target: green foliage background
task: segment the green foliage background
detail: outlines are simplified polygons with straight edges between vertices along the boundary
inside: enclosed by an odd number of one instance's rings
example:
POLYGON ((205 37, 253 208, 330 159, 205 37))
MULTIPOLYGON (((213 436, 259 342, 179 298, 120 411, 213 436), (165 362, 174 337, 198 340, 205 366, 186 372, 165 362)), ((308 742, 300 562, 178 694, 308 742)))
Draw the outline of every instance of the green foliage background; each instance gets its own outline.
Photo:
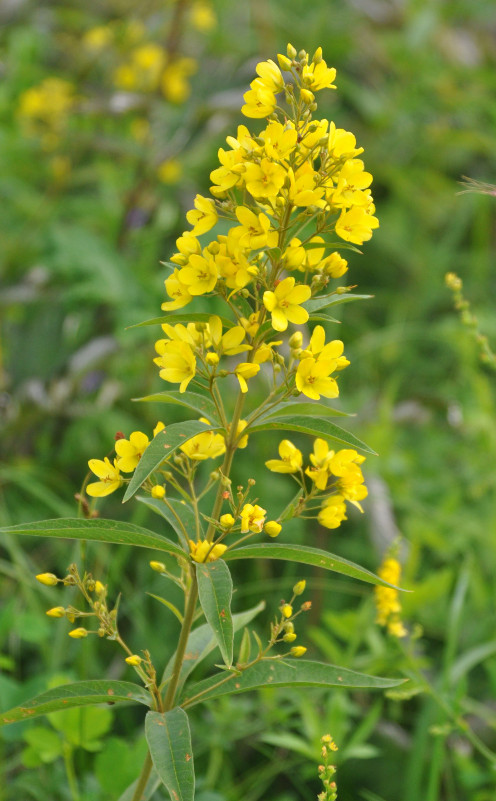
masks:
MULTIPOLYGON (((284 51, 288 41, 311 52, 319 45, 338 72, 338 92, 319 96, 319 113, 356 134, 370 172, 381 226, 361 255, 351 254, 349 280, 374 299, 341 307, 339 335, 352 362, 342 379, 341 408, 357 413, 350 427, 379 453, 364 465, 370 491, 365 514, 333 533, 294 525, 287 537, 331 550, 375 570, 387 545, 401 532, 404 538, 405 585, 415 592, 403 598, 405 622, 414 636, 404 649, 377 630, 370 587, 308 570, 306 575, 313 602, 312 621, 300 637, 314 657, 384 675, 410 675, 418 691, 420 671, 433 690, 410 695, 268 691, 213 702, 197 711, 193 733, 200 784, 197 801, 297 801, 316 798, 320 735, 329 731, 341 747, 337 755, 339 798, 345 801, 491 801, 496 795, 495 756, 480 754, 455 723, 464 716, 485 747, 495 749, 496 644, 494 622, 496 436, 494 378, 479 362, 476 346, 458 320, 443 282, 446 271, 459 272, 485 332, 495 341, 494 197, 457 193, 462 175, 495 182, 495 14, 492 0, 408 0, 212 2, 217 25, 205 32, 194 27, 188 2, 175 41, 179 52, 199 60, 186 103, 171 105, 159 92, 140 95, 132 109, 125 111, 111 74, 126 56, 124 30, 130 21, 143 23, 146 41, 165 43, 177 4, 154 0, 138 5, 119 0, 98 3, 8 2, 0 9, 1 35, 0 133, 1 257, 2 295, 0 521, 3 525, 76 513, 74 497, 84 478, 87 460, 110 451, 115 431, 150 430, 166 408, 169 423, 183 418, 174 408, 129 401, 162 388, 152 361, 155 328, 125 329, 160 312, 165 274, 158 261, 168 259, 196 192, 206 193, 218 148, 243 120, 238 110, 257 61, 284 51), (54 75, 73 82, 79 100, 56 147, 46 149, 39 136, 27 134, 18 112, 21 93, 54 75), (110 23, 121 33, 120 50, 89 57, 80 40, 89 28, 110 23), (170 157, 181 161, 183 177, 171 186, 158 180, 157 166, 170 157), (140 144, 132 134, 134 119, 149 119, 150 137, 140 144)), ((0 549, 0 708, 4 709, 66 678, 122 677, 129 671, 107 642, 68 643, 66 629, 43 614, 54 602, 54 591, 34 584, 35 572, 64 571, 70 561, 83 558, 91 571, 121 594, 124 625, 136 648, 149 647, 157 661, 167 658, 178 627, 172 615, 144 592, 163 594, 160 578, 126 548, 89 544, 84 555, 74 544, 5 539, 0 549)), ((138 712, 107 709, 55 717, 2 730, 0 800, 76 798, 65 777, 68 758, 76 765, 81 799, 104 801, 117 798, 134 776, 115 773, 115 763, 139 767, 143 747, 138 712)), ((237 568, 239 609, 267 598, 269 614, 289 588, 297 569, 267 563, 237 568)), ((258 478, 261 500, 283 507, 291 491, 284 479, 267 473, 262 463, 275 455, 278 437, 252 438, 240 461, 239 479, 258 478)), ((156 527, 158 522, 143 505, 124 508, 112 497, 101 513, 156 527)), ((308 438, 294 437, 309 451, 308 438)))

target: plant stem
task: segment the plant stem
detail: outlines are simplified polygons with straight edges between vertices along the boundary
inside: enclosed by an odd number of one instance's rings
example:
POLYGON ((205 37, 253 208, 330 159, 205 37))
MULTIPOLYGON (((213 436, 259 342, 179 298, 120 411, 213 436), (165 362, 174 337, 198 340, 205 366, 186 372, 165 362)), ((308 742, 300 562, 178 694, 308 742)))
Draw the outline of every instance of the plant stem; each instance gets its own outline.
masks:
POLYGON ((64 741, 63 748, 63 755, 67 778, 72 800, 75 801, 79 801, 80 796, 73 764, 73 750, 70 744, 64 741))

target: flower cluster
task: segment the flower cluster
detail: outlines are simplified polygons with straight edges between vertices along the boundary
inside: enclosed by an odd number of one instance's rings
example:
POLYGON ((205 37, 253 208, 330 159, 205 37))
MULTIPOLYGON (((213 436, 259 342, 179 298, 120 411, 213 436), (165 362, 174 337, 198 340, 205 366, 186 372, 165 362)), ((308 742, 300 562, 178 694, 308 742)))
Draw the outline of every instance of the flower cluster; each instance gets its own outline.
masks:
MULTIPOLYGON (((386 587, 377 585, 374 589, 377 612, 376 622, 380 625, 386 627, 389 634, 399 638, 406 636, 407 631, 401 620, 401 604, 398 590, 393 587, 386 587)), ((386 555, 378 571, 379 577, 390 584, 398 586, 401 578, 401 563, 392 555, 386 555)))
POLYGON ((367 497, 368 492, 360 466, 366 458, 353 449, 331 450, 326 440, 317 437, 314 442, 314 449, 310 456, 310 464, 304 470, 302 453, 289 439, 282 440, 279 445, 279 458, 266 461, 266 467, 273 472, 291 474, 304 491, 299 502, 298 516, 311 518, 312 514, 303 515, 303 511, 312 513, 317 510, 313 504, 315 499, 324 500, 316 518, 322 526, 332 529, 339 527, 342 521, 346 519, 346 500, 363 512, 360 501, 367 497), (312 485, 309 490, 304 476, 309 477, 312 485))

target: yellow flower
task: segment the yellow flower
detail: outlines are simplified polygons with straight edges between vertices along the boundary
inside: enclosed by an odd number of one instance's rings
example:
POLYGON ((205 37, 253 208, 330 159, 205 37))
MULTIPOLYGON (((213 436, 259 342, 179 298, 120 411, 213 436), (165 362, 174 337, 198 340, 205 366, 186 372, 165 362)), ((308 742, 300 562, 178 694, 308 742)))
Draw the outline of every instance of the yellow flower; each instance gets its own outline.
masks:
POLYGON ((68 632, 69 636, 75 639, 79 639, 87 637, 88 633, 89 632, 85 629, 81 627, 80 627, 68 632))
POLYGON ((256 533, 261 532, 263 527, 266 513, 266 510, 257 505, 245 504, 241 512, 241 532, 245 533, 249 531, 256 533))
POLYGON ((245 394, 248 390, 247 379, 251 378, 259 372, 260 368, 260 364, 246 363, 239 363, 235 368, 234 372, 239 382, 241 390, 245 394))
POLYGON ((253 278, 253 266, 248 259, 250 248, 247 249, 240 245, 239 237, 235 228, 231 228, 226 236, 222 235, 218 236, 219 250, 214 256, 214 261, 217 266, 219 274, 225 281, 228 287, 234 289, 240 289, 247 285, 253 278))
POLYGON ((368 492, 367 488, 364 484, 364 478, 359 465, 365 461, 365 457, 359 454, 353 449, 343 449, 332 455, 332 457, 329 461, 329 469, 332 474, 339 478, 337 484, 339 493, 347 500, 352 503, 363 513, 363 510, 359 502, 368 496, 368 492))
POLYGON ((88 465, 90 469, 101 481, 89 484, 86 488, 86 493, 92 497, 103 497, 108 495, 117 490, 123 483, 123 478, 121 477, 115 458, 113 465, 109 460, 107 456, 103 460, 93 459, 89 460, 88 465))
POLYGON ((246 332, 242 326, 234 326, 222 335, 222 323, 220 317, 215 315, 209 318, 208 325, 208 332, 210 336, 213 347, 218 355, 234 355, 253 349, 244 340, 246 332))
POLYGON ((157 169, 157 175, 160 181, 168 185, 172 185, 177 183, 181 177, 182 171, 181 163, 175 159, 169 159, 160 163, 157 169))
POLYGON ((318 520, 321 525, 327 528, 334 529, 339 527, 342 521, 347 519, 346 514, 346 506, 343 497, 339 495, 333 495, 325 500, 318 515, 318 520))
POLYGON ((195 375, 196 371, 196 360, 190 345, 185 342, 171 341, 161 345, 160 356, 154 360, 157 365, 162 368, 160 371, 160 377, 169 382, 174 383, 180 383, 180 393, 184 393, 188 385, 195 375))
POLYGON ((296 324, 303 324, 307 322, 309 315, 307 311, 299 305, 309 299, 311 295, 311 290, 309 286, 301 284, 295 286, 295 279, 292 277, 287 277, 280 282, 275 288, 274 292, 268 291, 264 292, 263 299, 264 306, 272 314, 272 327, 278 331, 286 331, 289 322, 296 324))
POLYGON ((341 340, 333 340, 326 344, 325 341, 325 331, 323 327, 319 325, 314 328, 308 347, 300 353, 300 360, 310 356, 317 361, 328 363, 329 372, 333 372, 336 370, 342 370, 350 364, 349 360, 343 356, 344 345, 341 340))
POLYGON ((151 496, 156 499, 162 499, 165 497, 166 491, 163 485, 154 485, 151 490, 151 496))
POLYGON ((231 514, 227 513, 225 514, 224 514, 220 517, 219 521, 223 527, 229 529, 233 527, 235 523, 235 519, 234 518, 231 514))
POLYGON ((302 656, 306 653, 307 649, 306 647, 302 646, 293 646, 290 651, 290 655, 295 657, 298 658, 302 656))
POLYGON ((137 465, 143 453, 148 446, 149 440, 145 434, 139 431, 131 432, 129 440, 123 439, 116 440, 115 448, 117 455, 115 462, 118 469, 124 472, 133 472, 137 465))
MULTIPOLYGON (((376 622, 380 625, 387 627, 390 634, 397 637, 402 637, 408 633, 400 621, 401 606, 398 589, 391 588, 380 586, 374 588, 377 613, 376 622)), ((390 556, 386 556, 381 565, 378 571, 379 577, 391 584, 398 585, 401 578, 401 566, 398 560, 390 556)))
POLYGON ((205 294, 213 290, 217 282, 218 272, 215 261, 210 257, 207 259, 199 255, 194 254, 190 256, 188 264, 179 271, 179 279, 186 287, 190 295, 197 296, 205 294))
POLYGON ((162 75, 161 84, 162 92, 165 98, 172 103, 179 104, 184 103, 189 97, 191 90, 188 78, 196 73, 197 69, 197 62, 191 58, 180 58, 167 65, 162 75))
POLYGON ((279 445, 278 451, 281 458, 280 460, 268 460, 265 464, 267 468, 273 472, 282 473, 293 473, 298 472, 302 465, 303 459, 301 451, 296 448, 290 440, 282 440, 279 445))
POLYGON ((318 438, 314 440, 314 451, 310 456, 310 460, 313 466, 306 469, 305 472, 315 484, 317 488, 322 491, 326 489, 327 483, 330 475, 329 468, 330 461, 334 455, 334 451, 329 450, 328 444, 324 439, 318 438))
POLYGON ((321 265, 320 270, 330 277, 335 278, 341 277, 348 269, 348 263, 336 250, 324 260, 321 265))
POLYGON ((61 606, 59 606, 50 609, 46 611, 46 615, 51 616, 49 617, 60 618, 65 617, 65 608, 61 606))
POLYGON ((343 211, 336 223, 335 230, 337 235, 347 241, 360 245, 369 240, 372 236, 372 230, 379 227, 379 222, 377 218, 369 213, 361 206, 356 206, 347 211, 343 211))
POLYGON ((299 391, 308 397, 314 400, 319 400, 321 395, 328 398, 333 398, 338 397, 339 393, 337 382, 329 374, 335 369, 333 361, 318 361, 310 356, 302 360, 297 368, 296 377, 296 385, 299 391))
POLYGON ((165 280, 165 287, 168 294, 174 300, 165 302, 161 306, 161 308, 166 311, 170 311, 181 308, 190 303, 193 297, 189 291, 188 287, 181 279, 179 269, 175 269, 172 275, 165 280))
POLYGON ((303 81, 306 86, 313 91, 318 91, 327 88, 336 89, 336 87, 333 83, 336 77, 336 69, 332 68, 328 68, 325 61, 322 60, 317 63, 312 62, 312 63, 303 67, 302 76, 303 81))
POLYGON ((286 176, 286 170, 280 165, 263 157, 259 163, 251 162, 247 163, 244 178, 247 189, 254 198, 275 198, 283 186, 286 176))
POLYGON ((143 660, 142 659, 139 655, 134 654, 125 658, 125 662, 130 665, 133 666, 139 666, 143 660))
POLYGON ((211 4, 205 0, 195 0, 190 11, 190 16, 193 27, 200 31, 205 33, 216 27, 217 19, 214 10, 211 4))
POLYGON ((87 50, 96 52, 109 46, 113 38, 113 32, 109 26, 98 26, 88 30, 82 37, 82 44, 87 50))
POLYGON ((256 67, 256 71, 261 81, 267 89, 276 94, 284 90, 284 80, 280 70, 276 63, 271 59, 266 60, 268 61, 258 63, 256 67))
POLYGON ((282 526, 276 521, 267 521, 264 526, 264 532, 269 536, 273 538, 277 537, 282 530, 282 526))
POLYGON ((58 583, 59 579, 52 573, 43 573, 35 576, 36 580, 46 586, 54 586, 58 583))
POLYGON ((265 214, 261 213, 257 215, 249 209, 243 206, 236 207, 236 216, 241 225, 233 230, 239 233, 239 242, 241 246, 250 250, 256 250, 264 247, 273 248, 277 246, 278 240, 278 233, 270 227, 270 220, 265 214))
POLYGON ((343 158, 347 160, 361 154, 364 148, 356 148, 356 138, 352 133, 345 130, 336 128, 335 123, 331 121, 329 127, 328 141, 327 148, 331 156, 336 160, 343 158))
POLYGON ((294 205, 303 207, 314 206, 323 208, 326 202, 322 199, 325 191, 318 173, 314 171, 310 163, 307 161, 294 172, 292 169, 288 170, 288 175, 290 183, 288 194, 288 198, 294 205))
POLYGON ((202 252, 199 240, 195 237, 191 231, 185 231, 176 241, 179 252, 172 255, 170 261, 182 267, 187 264, 191 255, 194 254, 201 255, 202 252))
MULTIPOLYGON (((181 446, 180 450, 184 453, 191 459, 195 461, 203 461, 210 458, 216 458, 225 453, 225 440, 222 435, 211 431, 207 431, 194 436, 181 446)), ((202 417, 201 421, 210 424, 207 420, 202 417)))
POLYGON ((250 84, 250 90, 243 95, 245 102, 241 109, 242 113, 249 118, 263 118, 269 116, 275 110, 276 104, 276 99, 274 94, 264 83, 259 77, 250 84))
POLYGON ((292 616, 293 612, 293 607, 289 604, 283 604, 281 608, 281 612, 284 618, 289 618, 292 616))
POLYGON ((194 236, 199 236, 207 232, 214 227, 218 220, 218 215, 215 206, 215 201, 197 194, 194 201, 195 209, 188 211, 186 215, 187 220, 193 227, 190 233, 194 236))
POLYGON ((267 156, 276 161, 280 161, 288 159, 292 152, 295 150, 297 142, 297 131, 293 128, 286 128, 280 123, 275 121, 271 121, 264 131, 260 132, 260 136, 264 141, 264 149, 267 156))
POLYGON ((213 544, 205 540, 201 540, 196 542, 189 540, 191 558, 196 562, 201 563, 214 561, 221 557, 227 548, 227 546, 221 543, 213 545, 213 544))

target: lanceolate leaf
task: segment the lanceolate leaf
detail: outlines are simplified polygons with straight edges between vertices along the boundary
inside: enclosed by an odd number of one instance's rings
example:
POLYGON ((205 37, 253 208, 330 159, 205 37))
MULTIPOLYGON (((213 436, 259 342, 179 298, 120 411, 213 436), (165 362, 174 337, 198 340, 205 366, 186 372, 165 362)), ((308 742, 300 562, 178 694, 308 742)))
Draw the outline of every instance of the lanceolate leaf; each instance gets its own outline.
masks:
POLYGON ((211 421, 218 421, 217 412, 215 405, 211 399, 198 393, 190 392, 186 392, 182 393, 173 391, 168 391, 150 395, 145 397, 133 399, 136 401, 142 401, 178 405, 191 409, 198 414, 207 418, 211 421))
POLYGON ((205 616, 215 635, 223 658, 228 667, 232 666, 233 656, 233 640, 234 632, 231 611, 231 604, 233 585, 229 569, 221 558, 209 563, 200 563, 196 565, 196 570, 198 582, 199 599, 205 616))
MULTIPOLYGON (((189 636, 184 659, 181 667, 178 685, 180 688, 196 666, 209 654, 217 647, 217 640, 213 633, 211 626, 207 623, 200 626, 192 632, 189 636)), ((265 607, 265 602, 263 601, 254 607, 244 612, 233 615, 233 622, 234 632, 236 632, 251 622, 265 607)), ((175 659, 175 654, 173 654, 167 665, 161 681, 166 681, 172 674, 173 666, 175 659)))
POLYGON ((53 520, 39 521, 1 528, 0 533, 99 541, 144 547, 167 552, 176 556, 184 556, 184 551, 175 543, 156 533, 131 523, 102 519, 57 519, 53 520))
POLYGON ((195 518, 194 513, 190 506, 185 502, 174 498, 167 498, 167 503, 161 499, 156 499, 149 496, 137 496, 137 500, 143 503, 166 520, 179 536, 184 538, 185 534, 189 538, 194 538, 195 534, 195 518))
POLYGON ((0 726, 32 718, 52 712, 75 707, 113 702, 141 703, 149 707, 152 702, 150 694, 143 688, 136 684, 129 682, 106 680, 94 680, 62 685, 41 694, 19 706, 0 714, 0 726))
POLYGON ((264 430, 285 430, 296 431, 312 435, 318 437, 332 439, 347 446, 358 449, 370 454, 376 455, 372 449, 351 433, 345 430, 326 419, 319 417, 311 418, 300 416, 296 416, 292 418, 281 417, 277 416, 269 420, 264 419, 249 428, 251 433, 264 430))
POLYGON ((310 300, 303 304, 304 308, 308 311, 311 316, 313 313, 330 306, 334 306, 358 300, 364 300, 372 298, 372 295, 363 295, 348 293, 338 295, 334 294, 323 296, 310 300))
POLYGON ((224 555, 224 560, 247 559, 252 558, 277 559, 315 566, 361 580, 368 583, 389 587, 394 586, 384 581, 370 571, 350 561, 323 550, 311 547, 292 544, 274 543, 260 543, 240 547, 227 551, 224 555))
POLYGON ((264 421, 273 417, 294 417, 295 415, 309 417, 313 418, 317 417, 322 418, 326 417, 345 416, 349 417, 354 415, 336 409, 328 406, 322 403, 302 402, 296 401, 289 401, 287 402, 282 402, 265 413, 259 420, 264 421))
POLYGON ((169 793, 172 801, 194 801, 195 785, 194 765, 188 716, 183 709, 177 707, 165 713, 149 712, 146 717, 145 724, 145 732, 152 760, 156 771, 169 793))
POLYGON ((403 683, 405 679, 393 679, 370 676, 339 667, 318 662, 292 658, 286 662, 271 660, 263 660, 248 668, 240 674, 233 673, 226 676, 224 682, 220 683, 222 676, 217 674, 188 688, 181 703, 186 708, 206 700, 229 694, 239 693, 268 686, 281 687, 299 686, 306 687, 321 687, 325 688, 336 687, 379 689, 394 687, 403 683), (200 699, 194 698, 200 693, 205 693, 200 699))
POLYGON ((137 491, 143 483, 164 461, 175 453, 181 445, 185 444, 188 440, 200 433, 211 430, 219 430, 219 427, 206 426, 203 422, 194 420, 169 425, 155 436, 144 452, 136 468, 123 498, 123 502, 129 500, 137 491))
MULTIPOLYGON (((208 322, 212 314, 206 313, 182 312, 172 314, 150 319, 127 327, 130 328, 134 328, 167 323, 174 326, 176 323, 193 322, 208 322)), ((225 317, 220 317, 224 328, 230 328, 237 324, 225 317)))

